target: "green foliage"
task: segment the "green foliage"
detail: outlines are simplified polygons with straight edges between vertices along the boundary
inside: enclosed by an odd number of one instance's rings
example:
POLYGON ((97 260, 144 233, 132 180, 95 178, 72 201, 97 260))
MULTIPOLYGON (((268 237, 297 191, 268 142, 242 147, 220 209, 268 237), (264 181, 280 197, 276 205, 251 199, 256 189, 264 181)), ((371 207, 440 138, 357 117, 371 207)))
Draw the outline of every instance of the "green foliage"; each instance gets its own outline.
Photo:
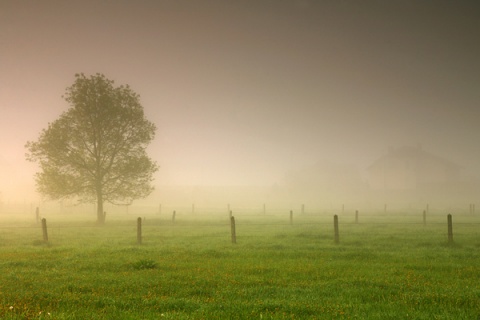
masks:
POLYGON ((147 259, 142 259, 132 264, 132 266, 135 270, 154 269, 157 267, 157 262, 153 261, 155 260, 147 259))
POLYGON ((114 87, 114 82, 103 75, 97 74, 88 78, 83 74, 77 74, 74 84, 66 89, 64 98, 72 106, 45 129, 41 133, 37 141, 25 144, 28 151, 27 159, 39 163, 40 171, 36 176, 37 189, 42 195, 55 199, 78 197, 80 201, 92 202, 96 200, 99 205, 99 214, 103 214, 102 206, 104 201, 119 204, 129 204, 135 199, 147 196, 153 189, 151 183, 153 174, 157 169, 157 165, 146 154, 146 147, 154 139, 155 125, 146 119, 138 95, 127 86, 114 87))

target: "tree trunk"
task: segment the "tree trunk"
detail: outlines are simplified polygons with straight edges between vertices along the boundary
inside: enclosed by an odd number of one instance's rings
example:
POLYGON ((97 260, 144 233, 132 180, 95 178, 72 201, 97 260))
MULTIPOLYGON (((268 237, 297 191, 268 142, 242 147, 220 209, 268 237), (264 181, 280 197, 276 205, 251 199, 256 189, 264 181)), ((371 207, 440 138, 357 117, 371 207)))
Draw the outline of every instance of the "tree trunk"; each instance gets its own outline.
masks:
POLYGON ((97 223, 100 225, 104 225, 105 223, 105 214, 103 208, 103 197, 102 192, 101 190, 97 190, 97 223))
POLYGON ((105 222, 105 214, 103 210, 103 202, 102 200, 98 200, 97 203, 97 223, 101 225, 103 225, 105 222))

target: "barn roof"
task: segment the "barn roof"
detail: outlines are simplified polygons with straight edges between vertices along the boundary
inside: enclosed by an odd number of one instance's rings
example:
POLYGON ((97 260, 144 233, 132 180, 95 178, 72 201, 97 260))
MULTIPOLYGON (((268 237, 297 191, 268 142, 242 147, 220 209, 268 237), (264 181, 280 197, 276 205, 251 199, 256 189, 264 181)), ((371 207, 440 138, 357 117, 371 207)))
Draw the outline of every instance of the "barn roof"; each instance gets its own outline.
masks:
POLYGON ((441 157, 432 154, 423 150, 421 147, 404 146, 399 148, 391 148, 387 154, 382 156, 378 159, 371 165, 367 169, 368 171, 373 170, 377 167, 381 165, 386 161, 393 159, 410 159, 421 160, 426 161, 427 160, 436 162, 450 168, 454 169, 458 169, 461 167, 455 163, 441 157))

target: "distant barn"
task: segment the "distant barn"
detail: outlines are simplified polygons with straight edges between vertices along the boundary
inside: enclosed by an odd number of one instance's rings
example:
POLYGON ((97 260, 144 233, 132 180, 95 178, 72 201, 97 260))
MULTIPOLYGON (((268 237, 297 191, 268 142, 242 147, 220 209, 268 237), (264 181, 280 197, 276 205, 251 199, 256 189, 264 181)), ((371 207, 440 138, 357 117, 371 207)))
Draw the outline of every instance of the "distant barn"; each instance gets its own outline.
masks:
POLYGON ((434 188, 458 181, 460 176, 460 166, 447 160, 424 151, 421 147, 403 147, 395 149, 390 149, 388 153, 380 158, 367 168, 369 185, 372 189, 381 190, 409 190, 434 188))

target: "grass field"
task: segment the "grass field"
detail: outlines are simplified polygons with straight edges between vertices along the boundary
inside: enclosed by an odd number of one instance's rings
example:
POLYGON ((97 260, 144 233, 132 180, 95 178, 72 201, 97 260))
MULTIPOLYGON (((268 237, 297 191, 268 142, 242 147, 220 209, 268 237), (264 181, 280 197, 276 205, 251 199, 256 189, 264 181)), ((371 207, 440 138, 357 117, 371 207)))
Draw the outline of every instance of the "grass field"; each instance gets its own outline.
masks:
POLYGON ((291 226, 287 215, 236 215, 237 244, 231 244, 228 216, 179 215, 174 225, 170 217, 156 216, 148 217, 143 223, 143 244, 137 245, 135 216, 110 218, 104 228, 86 221, 90 218, 48 217, 49 243, 43 243, 40 225, 26 219, 0 218, 0 318, 5 319, 479 319, 480 312, 480 217, 468 215, 454 216, 454 244, 447 242, 447 216, 429 216, 427 226, 423 225, 421 216, 400 214, 361 216, 357 225, 352 215, 340 215, 340 244, 333 242, 333 215, 298 215, 291 226))

